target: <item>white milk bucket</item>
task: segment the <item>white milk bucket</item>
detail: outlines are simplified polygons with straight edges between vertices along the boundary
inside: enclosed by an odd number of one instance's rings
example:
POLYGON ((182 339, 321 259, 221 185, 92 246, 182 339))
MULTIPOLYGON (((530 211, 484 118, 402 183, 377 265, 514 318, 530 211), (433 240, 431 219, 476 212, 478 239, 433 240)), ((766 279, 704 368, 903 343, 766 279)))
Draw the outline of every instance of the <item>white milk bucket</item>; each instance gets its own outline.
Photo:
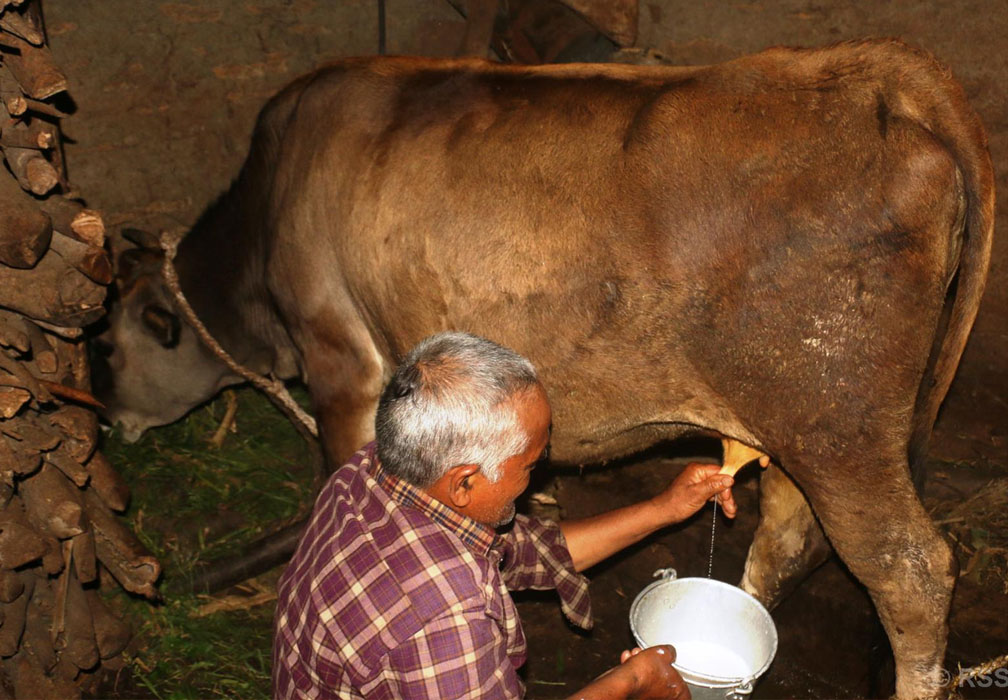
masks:
POLYGON ((644 648, 661 644, 672 644, 677 650, 675 666, 689 686, 693 700, 743 700, 751 693, 755 682, 768 668, 775 655, 778 641, 775 625, 767 610, 753 597, 739 588, 720 581, 703 578, 677 579, 674 569, 661 569, 654 574, 662 579, 645 587, 635 599, 630 609, 630 627, 639 646, 644 648))

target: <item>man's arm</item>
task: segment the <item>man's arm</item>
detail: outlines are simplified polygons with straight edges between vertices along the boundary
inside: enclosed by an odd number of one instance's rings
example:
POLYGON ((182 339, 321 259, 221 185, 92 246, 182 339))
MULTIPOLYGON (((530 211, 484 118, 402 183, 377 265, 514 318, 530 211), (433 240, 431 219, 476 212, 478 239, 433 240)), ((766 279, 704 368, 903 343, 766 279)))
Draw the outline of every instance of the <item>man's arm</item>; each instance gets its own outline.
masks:
MULTIPOLYGON (((423 630, 390 653, 388 665, 377 680, 368 684, 370 692, 384 691, 403 700, 428 700, 432 698, 493 698, 497 700, 520 700, 524 695, 516 671, 505 651, 506 643, 494 621, 478 613, 456 613, 430 622, 423 630)), ((571 696, 570 700, 689 700, 688 689, 682 678, 671 664, 675 657, 675 649, 668 644, 624 653, 620 663, 571 696)))
POLYGON ((717 495, 719 504, 728 518, 734 517, 737 511, 730 489, 734 482, 731 476, 717 474, 720 466, 707 464, 689 464, 665 491, 653 498, 630 506, 587 518, 564 521, 559 524, 576 570, 580 572, 665 526, 685 520, 704 506, 707 501, 717 495))

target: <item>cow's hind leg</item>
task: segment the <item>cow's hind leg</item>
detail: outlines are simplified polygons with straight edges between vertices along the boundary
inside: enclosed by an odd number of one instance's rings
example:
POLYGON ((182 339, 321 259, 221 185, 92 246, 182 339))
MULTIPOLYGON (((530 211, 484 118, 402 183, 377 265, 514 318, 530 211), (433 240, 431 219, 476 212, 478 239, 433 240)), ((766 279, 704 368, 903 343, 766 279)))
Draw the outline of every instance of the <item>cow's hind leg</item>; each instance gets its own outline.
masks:
POLYGON ((760 520, 748 553, 741 587, 756 597, 768 608, 772 608, 788 595, 803 578, 826 560, 830 552, 829 544, 805 497, 791 479, 778 466, 771 464, 760 478, 760 520))
POLYGON ((850 464, 844 470, 845 478, 831 478, 831 470, 819 468, 802 479, 803 487, 831 543, 850 570, 868 589, 890 641, 896 666, 896 697, 901 698, 935 697, 941 694, 939 678, 947 639, 947 619, 957 568, 951 549, 936 530, 912 487, 905 455, 882 464, 850 464))

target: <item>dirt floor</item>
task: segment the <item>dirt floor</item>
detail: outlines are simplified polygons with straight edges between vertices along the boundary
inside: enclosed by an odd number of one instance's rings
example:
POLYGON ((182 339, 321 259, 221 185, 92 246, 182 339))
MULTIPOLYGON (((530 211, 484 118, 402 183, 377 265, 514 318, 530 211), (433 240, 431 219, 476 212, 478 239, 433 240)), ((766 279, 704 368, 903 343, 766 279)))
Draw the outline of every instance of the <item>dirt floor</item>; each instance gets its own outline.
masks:
MULTIPOLYGON (((44 5, 52 50, 70 78, 78 112, 66 121, 66 153, 71 179, 113 226, 184 230, 229 183, 243 159, 255 114, 266 99, 286 82, 322 62, 342 56, 374 53, 377 47, 377 12, 374 0, 207 0, 180 2, 121 0, 46 0, 44 5)), ((1002 0, 893 0, 883 3, 830 0, 796 0, 701 3, 642 1, 637 46, 656 49, 679 64, 716 62, 773 45, 815 45, 868 36, 896 36, 928 50, 950 66, 987 126, 999 184, 998 218, 1005 221, 1008 198, 1005 163, 1008 150, 1008 16, 1002 0)), ((890 693, 886 644, 865 593, 838 563, 823 566, 774 613, 781 638, 776 662, 756 692, 756 697, 852 697, 890 693)), ((941 416, 931 450, 933 475, 928 487, 929 504, 938 515, 987 486, 989 480, 1008 477, 1008 269, 1008 236, 997 236, 987 295, 960 373, 941 416)), ((597 628, 589 637, 568 630, 551 599, 527 598, 520 603, 531 646, 528 673, 530 697, 560 697, 607 665, 631 642, 625 618, 631 601, 657 568, 674 565, 682 575, 705 575, 710 537, 709 515, 650 540, 591 575, 597 628)), ((952 613, 949 664, 976 662, 1008 651, 1006 582, 978 576, 961 579, 952 613)), ((566 516, 586 514, 652 494, 672 477, 674 463, 658 458, 557 479, 558 498, 566 516)), ((388 0, 388 53, 451 54, 460 41, 464 22, 445 0, 388 0)), ((718 528, 713 576, 737 582, 757 515, 754 477, 740 486, 741 514, 735 525, 718 528)), ((1003 689, 966 689, 966 697, 1008 696, 1003 689)), ((978 548, 962 547, 965 565, 978 548)))

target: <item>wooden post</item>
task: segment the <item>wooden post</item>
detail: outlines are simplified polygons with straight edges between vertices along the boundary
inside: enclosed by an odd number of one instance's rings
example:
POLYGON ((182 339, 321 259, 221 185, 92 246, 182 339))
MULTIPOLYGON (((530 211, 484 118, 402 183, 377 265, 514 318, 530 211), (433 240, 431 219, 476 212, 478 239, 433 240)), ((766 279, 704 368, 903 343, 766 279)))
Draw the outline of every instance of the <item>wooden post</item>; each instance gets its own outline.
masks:
POLYGON ((161 567, 117 514, 128 506, 129 488, 107 459, 96 451, 98 430, 82 328, 102 316, 106 289, 113 277, 102 218, 71 191, 61 157, 59 120, 67 115, 50 99, 67 89, 68 82, 46 46, 39 0, 0 0, 0 119, 0 149, 7 167, 0 169, 0 659, 0 699, 13 687, 16 697, 79 697, 80 674, 93 672, 124 650, 131 631, 104 603, 95 587, 120 584, 130 592, 154 598, 161 567), (114 578, 100 575, 99 561, 114 578))

